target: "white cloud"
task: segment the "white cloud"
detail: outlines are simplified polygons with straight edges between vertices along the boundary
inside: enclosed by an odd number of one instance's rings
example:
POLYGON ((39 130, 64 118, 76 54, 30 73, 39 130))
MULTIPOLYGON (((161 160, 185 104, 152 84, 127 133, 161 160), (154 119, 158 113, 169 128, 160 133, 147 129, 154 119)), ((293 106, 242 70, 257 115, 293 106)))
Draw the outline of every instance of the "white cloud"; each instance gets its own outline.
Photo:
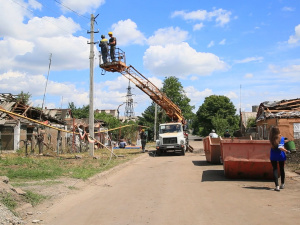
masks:
POLYGON ((198 10, 190 12, 182 11, 175 11, 172 15, 172 17, 177 17, 177 16, 181 17, 185 20, 200 21, 209 21, 213 19, 214 19, 217 25, 222 26, 230 22, 230 17, 232 13, 229 11, 222 9, 214 9, 213 11, 209 12, 205 10, 198 10))
POLYGON ((18 5, 12 1, 8 1, 0 0, 1 4, 0 15, 0 36, 4 38, 0 40, 0 46, 1 50, 0 61, 0 73, 7 72, 13 68, 16 71, 26 71, 33 74, 43 73, 47 67, 50 52, 53 56, 53 62, 52 69, 83 69, 89 67, 88 56, 89 58, 89 48, 86 43, 89 39, 82 37, 75 37, 72 34, 80 30, 80 25, 76 23, 70 18, 62 16, 57 18, 47 17, 38 18, 28 14, 28 10, 23 11, 26 8, 40 9, 41 5, 36 1, 29 1, 29 5, 21 0, 18 5))
POLYGON ((34 9, 39 9, 39 11, 42 7, 42 6, 38 1, 34 0, 29 0, 28 2, 30 6, 34 9))
POLYGON ((247 75, 246 73, 244 77, 248 79, 249 78, 253 78, 253 74, 251 73, 247 73, 247 75))
POLYGON ((137 29, 137 27, 136 23, 129 19, 125 20, 122 20, 117 23, 112 25, 112 31, 117 38, 117 44, 121 46, 132 44, 136 44, 143 45, 146 41, 146 39, 142 33, 142 32, 137 29))
POLYGON ((174 44, 178 44, 186 40, 188 36, 188 32, 186 31, 181 30, 179 27, 169 27, 167 28, 163 28, 156 31, 155 31, 154 35, 149 38, 148 40, 148 44, 151 45, 163 45, 172 43, 174 44))
POLYGON ((213 95, 213 91, 210 89, 206 88, 205 90, 201 91, 197 90, 194 86, 187 86, 186 88, 185 86, 185 91, 188 98, 191 100, 190 105, 194 105, 196 106, 195 109, 197 111, 199 106, 204 102, 205 97, 207 97, 211 95, 213 95))
POLYGON ((204 26, 204 24, 202 23, 197 23, 199 24, 195 24, 193 27, 193 30, 196 31, 197 30, 201 30, 204 26))
POLYGON ((252 62, 262 62, 264 58, 262 57, 249 57, 241 60, 237 60, 233 61, 237 64, 240 64, 252 62))
POLYGON ((220 70, 226 70, 227 66, 225 62, 221 61, 215 54, 209 53, 198 52, 194 49, 190 47, 188 43, 183 42, 183 43, 177 45, 171 44, 164 46, 150 46, 146 51, 143 58, 144 62, 144 66, 157 75, 166 76, 178 76, 182 77, 193 74, 202 76, 205 75, 209 75, 215 71, 220 70))
POLYGON ((294 8, 285 6, 285 7, 282 8, 282 11, 290 11, 291 12, 296 10, 294 8))
POLYGON ((77 12, 81 14, 90 13, 91 13, 105 3, 105 0, 88 0, 80 1, 82 0, 77 1, 71 0, 61 0, 59 1, 63 4, 60 6, 63 12, 68 12, 70 11, 66 8, 67 7, 77 12), (63 6, 67 6, 65 7, 63 6))
POLYGON ((290 65, 285 67, 281 67, 274 65, 269 65, 269 67, 270 71, 274 73, 279 74, 286 76, 295 77, 299 78, 300 69, 300 65, 290 65))
POLYGON ((231 91, 227 93, 224 95, 231 99, 237 99, 238 97, 238 96, 235 92, 231 91))
POLYGON ((220 45, 225 45, 226 43, 226 39, 224 39, 220 41, 219 44, 220 45))
POLYGON ((214 46, 215 45, 214 41, 211 41, 208 45, 207 47, 210 48, 214 46))
POLYGON ((290 36, 288 42, 290 44, 295 44, 299 42, 300 38, 300 24, 296 26, 295 29, 295 34, 290 36))

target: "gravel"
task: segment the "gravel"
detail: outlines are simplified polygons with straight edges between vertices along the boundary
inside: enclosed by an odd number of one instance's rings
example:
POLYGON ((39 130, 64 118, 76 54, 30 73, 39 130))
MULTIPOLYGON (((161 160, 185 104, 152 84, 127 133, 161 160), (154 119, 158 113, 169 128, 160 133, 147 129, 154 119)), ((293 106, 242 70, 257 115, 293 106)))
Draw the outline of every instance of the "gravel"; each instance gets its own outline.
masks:
POLYGON ((3 225, 12 225, 21 224, 25 224, 21 219, 16 216, 2 204, 0 204, 0 224, 3 225))

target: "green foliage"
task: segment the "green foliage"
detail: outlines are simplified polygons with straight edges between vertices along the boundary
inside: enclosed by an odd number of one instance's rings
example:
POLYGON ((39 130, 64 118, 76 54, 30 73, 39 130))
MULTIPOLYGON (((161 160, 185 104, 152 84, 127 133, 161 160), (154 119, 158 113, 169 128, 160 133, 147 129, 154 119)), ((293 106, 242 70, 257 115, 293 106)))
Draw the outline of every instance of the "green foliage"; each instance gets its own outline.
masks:
MULTIPOLYGON (((18 182, 21 186, 25 186, 21 183, 28 181, 39 181, 50 180, 45 182, 45 185, 56 184, 50 181, 62 177, 71 177, 81 179, 86 179, 98 173, 113 167, 126 161, 140 154, 140 150, 134 151, 126 149, 114 150, 115 155, 123 155, 125 158, 118 158, 112 157, 110 160, 111 154, 109 151, 101 149, 98 153, 99 155, 101 151, 101 159, 96 160, 91 157, 84 157, 83 153, 83 159, 75 160, 74 157, 68 158, 47 158, 43 157, 39 158, 26 158, 15 155, 14 156, 6 157, 6 159, 0 159, 0 176, 7 176, 13 184, 14 183, 18 182)), ((98 154, 96 150, 94 154, 98 154)))
POLYGON ((190 99, 187 97, 182 85, 179 81, 179 79, 173 76, 166 78, 163 83, 163 87, 162 90, 167 96, 171 100, 180 108, 185 119, 188 120, 192 119, 194 117, 194 113, 191 111, 196 107, 190 105, 190 99))
POLYGON ((84 118, 88 118, 89 116, 89 105, 85 106, 84 105, 80 108, 77 108, 74 103, 75 102, 71 102, 70 104, 69 102, 69 108, 71 109, 73 117, 79 119, 84 118))
POLYGON ((41 195, 37 193, 35 193, 31 191, 26 191, 26 193, 24 197, 26 202, 30 203, 33 206, 35 206, 42 202, 44 200, 48 198, 47 196, 41 195))
POLYGON ((31 97, 31 94, 28 93, 30 92, 24 93, 22 90, 20 94, 19 93, 17 98, 18 102, 19 102, 24 105, 28 105, 29 101, 31 97))
POLYGON ((204 102, 199 108, 196 114, 196 119, 193 125, 194 133, 203 136, 207 136, 213 128, 222 137, 226 129, 229 129, 231 134, 236 130, 238 130, 239 126, 239 117, 236 113, 236 110, 233 104, 228 97, 224 96, 211 95, 211 96, 205 98, 204 102))
POLYGON ((11 179, 17 179, 21 180, 26 179, 39 180, 46 179, 50 179, 61 176, 64 170, 58 166, 59 162, 53 159, 45 160, 40 160, 31 158, 13 157, 9 158, 0 161, 0 167, 2 168, 0 171, 0 175, 4 175, 9 177, 11 179), (18 165, 18 167, 15 166, 18 165))
POLYGON ((250 117, 249 119, 248 117, 247 124, 247 128, 256 127, 256 118, 252 117, 250 117))
MULTIPOLYGON (((148 131, 148 139, 151 140, 154 135, 154 129, 155 111, 155 104, 153 101, 152 103, 144 112, 140 118, 139 116, 138 124, 143 126, 147 126, 149 128, 145 129, 148 131)), ((163 110, 158 106, 157 107, 157 125, 156 129, 158 132, 158 128, 159 124, 165 122, 167 118, 167 116, 163 110)))
MULTIPOLYGON (((194 106, 190 106, 190 100, 186 95, 182 85, 176 77, 172 76, 167 78, 166 78, 163 83, 163 88, 160 90, 167 95, 166 96, 180 108, 185 119, 189 120, 193 119, 195 115, 192 111, 194 108, 194 106)), ((154 130, 155 108, 155 104, 153 101, 152 103, 144 112, 140 118, 139 116, 139 125, 149 126, 148 127, 148 137, 153 137, 154 130)), ((170 121, 170 120, 163 109, 161 107, 157 106, 157 126, 156 130, 158 130, 158 126, 161 122, 162 123, 170 121)))
POLYGON ((4 192, 0 192, 0 202, 5 205, 8 209, 12 211, 16 208, 17 204, 16 200, 13 197, 10 193, 4 192))

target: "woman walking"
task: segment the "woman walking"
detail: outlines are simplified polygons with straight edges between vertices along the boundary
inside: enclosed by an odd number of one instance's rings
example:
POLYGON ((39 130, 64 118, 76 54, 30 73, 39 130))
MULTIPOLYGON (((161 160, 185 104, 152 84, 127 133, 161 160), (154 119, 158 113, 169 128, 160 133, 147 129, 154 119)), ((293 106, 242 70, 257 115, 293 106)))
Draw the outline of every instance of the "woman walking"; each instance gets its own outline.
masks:
POLYGON ((270 158, 273 169, 273 173, 275 185, 275 191, 280 191, 280 189, 284 189, 285 185, 285 173, 284 166, 286 159, 286 155, 285 153, 289 151, 284 148, 284 138, 280 133, 280 131, 278 127, 272 127, 270 131, 269 140, 271 144, 270 158), (281 177, 281 184, 279 187, 278 178, 278 163, 279 165, 281 177))

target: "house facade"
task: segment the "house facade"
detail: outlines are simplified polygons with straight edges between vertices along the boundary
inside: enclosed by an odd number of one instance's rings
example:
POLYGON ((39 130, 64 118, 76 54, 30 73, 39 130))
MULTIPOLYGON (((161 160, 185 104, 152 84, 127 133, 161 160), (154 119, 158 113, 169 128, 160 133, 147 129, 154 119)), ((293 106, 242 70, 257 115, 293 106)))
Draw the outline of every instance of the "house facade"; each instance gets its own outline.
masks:
POLYGON ((271 101, 262 102, 259 106, 256 118, 257 131, 259 139, 269 139, 269 133, 270 129, 274 126, 278 126, 280 130, 282 135, 290 140, 295 140, 300 139, 300 99, 291 99, 289 100, 276 101, 270 102, 271 101))

